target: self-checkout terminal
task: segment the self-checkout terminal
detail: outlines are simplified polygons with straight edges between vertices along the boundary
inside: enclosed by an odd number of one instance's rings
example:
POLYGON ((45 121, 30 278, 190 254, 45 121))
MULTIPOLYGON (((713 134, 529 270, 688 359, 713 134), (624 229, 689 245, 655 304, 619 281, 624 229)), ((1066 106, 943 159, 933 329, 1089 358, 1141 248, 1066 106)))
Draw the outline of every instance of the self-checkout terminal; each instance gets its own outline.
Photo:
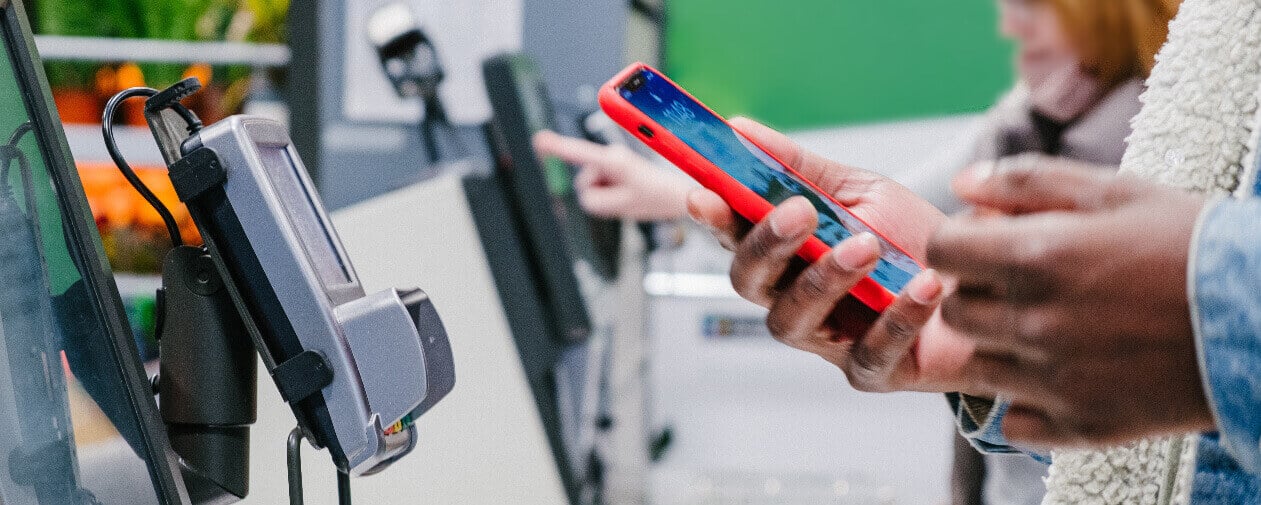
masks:
MULTIPOLYGON (((138 88, 124 92, 108 103, 103 123, 107 147, 126 177, 168 222, 173 247, 164 264, 163 287, 158 294, 160 370, 151 382, 144 379, 89 213, 51 103, 19 1, 0 2, 5 54, 13 65, 0 71, 1 103, 4 119, 29 118, 5 133, 0 154, 0 227, 12 223, 2 264, 21 270, 4 275, 6 290, 0 297, 0 321, 14 381, 2 390, 18 416, 11 444, 1 443, 12 470, 0 482, 0 501, 7 503, 116 503, 82 482, 128 466, 95 458, 86 465, 70 431, 73 400, 66 398, 67 384, 79 384, 112 423, 120 437, 107 456, 143 462, 157 503, 230 503, 248 494, 249 425, 255 420, 255 350, 298 421, 289 445, 292 461, 301 438, 328 450, 342 479, 379 472, 417 447, 416 420, 454 388, 453 359, 444 326, 427 295, 419 289, 391 289, 365 294, 283 126, 266 119, 239 115, 206 127, 178 101, 199 90, 194 79, 163 91, 138 88), (195 220, 205 247, 186 245, 168 211, 137 178, 114 144, 111 117, 124 100, 144 97, 148 122, 169 165, 173 185, 195 220)), ((99 486, 127 488, 132 503, 149 503, 126 479, 104 478, 99 486)), ((291 502, 301 503, 301 476, 291 473, 291 502)), ((349 503, 348 485, 343 486, 342 503, 349 503)))
POLYGON ((494 116, 486 132, 495 168, 490 174, 472 174, 464 180, 464 189, 482 243, 497 250, 503 234, 512 233, 517 254, 489 254, 487 260, 504 302, 504 308, 551 442, 554 456, 573 503, 590 503, 604 492, 606 459, 595 442, 614 422, 606 395, 612 342, 618 315, 610 315, 607 306, 629 303, 630 299, 608 291, 619 282, 623 243, 623 222, 592 217, 581 208, 573 182, 578 170, 556 159, 542 158, 533 150, 532 135, 546 129, 597 136, 582 124, 562 125, 550 99, 541 70, 531 57, 520 53, 495 55, 484 62, 481 70, 494 116), (527 297, 514 296, 522 290, 531 291, 527 297))
MULTIPOLYGON (((104 351, 93 338, 65 347, 66 380, 99 378, 124 369, 127 381, 79 381, 115 422, 123 445, 147 467, 153 484, 118 478, 98 479, 101 470, 127 467, 82 461, 89 451, 60 450, 60 461, 80 460, 80 481, 57 478, 64 493, 58 497, 26 502, 5 495, 5 503, 150 503, 149 499, 116 500, 96 482, 110 481, 127 490, 154 487, 157 503, 229 503, 249 493, 248 459, 270 462, 283 437, 269 427, 276 425, 267 385, 256 398, 257 357, 299 422, 290 443, 291 471, 302 438, 328 450, 342 479, 380 471, 419 445, 414 421, 452 388, 451 356, 439 318, 423 292, 395 289, 382 291, 381 262, 375 261, 362 285, 286 133, 270 121, 239 116, 207 127, 178 103, 197 87, 187 82, 168 90, 134 90, 114 101, 113 111, 125 100, 146 101, 146 115, 180 197, 196 220, 204 247, 171 231, 174 248, 165 261, 159 302, 160 368, 150 383, 117 310, 95 326, 123 326, 104 351), (87 489, 95 501, 62 499, 87 489), (101 353, 122 358, 124 363, 98 359, 101 353), (253 429, 250 437, 256 411, 267 413, 253 429), (361 285, 378 286, 370 296, 361 285)), ((529 450, 551 448, 556 468, 519 472, 532 477, 560 470, 570 503, 591 503, 591 485, 601 471, 585 439, 571 434, 610 421, 589 399, 604 360, 600 316, 589 296, 591 278, 609 280, 617 274, 620 223, 596 221, 581 213, 568 182, 574 168, 535 158, 528 137, 540 128, 558 128, 537 69, 523 57, 493 59, 485 68, 495 116, 493 128, 497 166, 462 186, 494 278, 488 294, 497 287, 512 330, 504 341, 515 348, 530 385, 518 407, 515 398, 496 401, 521 411, 537 409, 547 436, 537 444, 529 427, 507 436, 530 439, 529 450)), ((49 114, 22 138, 57 139, 55 115, 49 114)), ((108 267, 99 254, 83 268, 101 287, 110 285, 108 267)), ((53 308, 83 304, 84 292, 52 301, 53 308)), ((12 216, 28 204, 15 184, 15 204, 0 210, 12 216)), ((59 177, 75 179, 68 153, 60 160, 59 177)), ((361 233, 351 233, 354 257, 366 257, 361 233)), ((291 503, 301 503, 300 479, 290 477, 291 503)), ((74 213, 91 235, 91 219, 81 204, 74 213)), ((270 487, 256 490, 255 500, 277 501, 270 487)), ((53 396, 55 420, 74 395, 66 401, 53 396)), ((57 188, 60 195, 83 195, 68 183, 57 188)), ((55 338, 43 355, 55 361, 58 350, 55 338)), ((24 159, 11 157, 15 175, 24 159)), ((537 500, 555 502, 548 489, 537 500)), ((418 457, 400 465, 415 470, 418 457)), ((31 236, 50 234, 33 226, 31 236)), ((437 496, 473 496, 459 492, 437 496)))
POLYGON ((318 447, 327 448, 340 471, 354 475, 374 474, 416 447, 415 420, 454 388, 454 368, 445 330, 428 296, 418 289, 389 289, 368 295, 364 292, 283 126, 271 120, 237 115, 202 129, 178 101, 197 91, 198 83, 190 80, 148 98, 145 107, 150 126, 169 163, 169 174, 180 200, 188 206, 205 242, 207 255, 285 401, 292 406, 302 434, 318 447))

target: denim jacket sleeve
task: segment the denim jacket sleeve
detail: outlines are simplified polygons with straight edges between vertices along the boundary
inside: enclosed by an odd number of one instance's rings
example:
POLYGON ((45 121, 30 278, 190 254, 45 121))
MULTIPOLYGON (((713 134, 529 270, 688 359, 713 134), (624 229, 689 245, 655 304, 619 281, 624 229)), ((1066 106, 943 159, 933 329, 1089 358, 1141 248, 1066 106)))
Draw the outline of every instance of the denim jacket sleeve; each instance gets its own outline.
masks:
POLYGON ((947 393, 946 398, 952 410, 960 434, 980 452, 994 454, 1026 454, 1043 463, 1050 463, 1050 456, 1021 449, 1009 443, 1003 433, 1001 425, 1011 403, 1002 397, 992 400, 975 397, 959 393, 947 393))
POLYGON ((1226 449, 1250 473, 1261 475, 1261 197, 1246 200, 1224 199, 1209 203, 1200 217, 1190 250, 1188 281, 1188 293, 1202 376, 1208 400, 1226 449))

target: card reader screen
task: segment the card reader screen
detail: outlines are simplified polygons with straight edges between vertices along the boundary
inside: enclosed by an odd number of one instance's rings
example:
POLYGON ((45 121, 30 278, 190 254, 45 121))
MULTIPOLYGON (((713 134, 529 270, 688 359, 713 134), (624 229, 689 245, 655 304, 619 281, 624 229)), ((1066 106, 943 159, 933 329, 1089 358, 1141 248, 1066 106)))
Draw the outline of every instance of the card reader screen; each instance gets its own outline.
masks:
POLYGON ((334 240, 316 210, 312 196, 302 182, 298 173, 298 169, 286 147, 281 148, 258 146, 258 151, 271 181, 294 229, 302 243, 320 280, 326 287, 350 283, 350 277, 334 244, 334 240))

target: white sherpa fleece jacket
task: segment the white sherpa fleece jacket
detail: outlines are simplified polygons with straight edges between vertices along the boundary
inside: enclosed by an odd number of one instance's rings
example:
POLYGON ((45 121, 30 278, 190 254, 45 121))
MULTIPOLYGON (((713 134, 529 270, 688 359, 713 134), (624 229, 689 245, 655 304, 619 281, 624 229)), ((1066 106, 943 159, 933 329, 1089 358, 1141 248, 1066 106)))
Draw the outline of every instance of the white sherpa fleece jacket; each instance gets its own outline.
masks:
MULTIPOLYGON (((1159 55, 1142 101, 1144 106, 1133 122, 1134 129, 1121 171, 1193 191, 1227 193, 1252 186, 1255 175, 1259 127, 1258 106, 1261 93, 1261 0, 1186 0, 1171 27, 1169 40, 1159 55)), ((1152 439, 1101 451, 1055 451, 1047 483, 1046 504, 1129 504, 1180 505, 1188 503, 1196 458, 1197 435, 1152 439)))

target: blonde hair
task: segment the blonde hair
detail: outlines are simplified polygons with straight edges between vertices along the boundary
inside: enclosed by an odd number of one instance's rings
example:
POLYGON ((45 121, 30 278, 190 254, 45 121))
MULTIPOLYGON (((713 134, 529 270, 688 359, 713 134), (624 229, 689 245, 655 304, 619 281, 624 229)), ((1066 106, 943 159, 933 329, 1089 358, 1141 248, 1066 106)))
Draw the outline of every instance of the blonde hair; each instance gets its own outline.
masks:
POLYGON ((1130 79, 1148 77, 1155 63, 1155 56, 1167 38, 1169 23, 1176 14, 1182 0, 1044 0, 1054 8, 1059 16, 1065 32, 1079 53, 1083 66, 1108 86, 1113 86, 1130 79))

